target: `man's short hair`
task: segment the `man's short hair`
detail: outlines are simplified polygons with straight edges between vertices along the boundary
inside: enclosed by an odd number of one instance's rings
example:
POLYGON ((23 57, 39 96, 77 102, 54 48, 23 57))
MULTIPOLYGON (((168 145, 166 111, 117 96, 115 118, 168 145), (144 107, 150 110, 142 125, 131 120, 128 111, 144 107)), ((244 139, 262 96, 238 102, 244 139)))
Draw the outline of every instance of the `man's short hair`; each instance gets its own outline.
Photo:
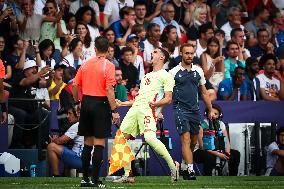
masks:
POLYGON ((136 0, 134 3, 134 8, 137 6, 143 6, 147 7, 147 5, 145 1, 143 0, 136 0))
POLYGON ((271 59, 272 60, 275 62, 276 65, 278 61, 276 56, 274 54, 268 53, 269 54, 265 54, 260 58, 259 63, 260 70, 261 69, 263 69, 263 67, 266 63, 267 61, 271 59))
POLYGON ((257 62, 258 64, 258 60, 256 58, 252 57, 248 57, 245 62, 246 66, 246 69, 250 67, 253 63, 257 62))
POLYGON ((165 57, 164 62, 165 64, 167 62, 169 58, 169 54, 168 51, 167 51, 164 49, 160 47, 157 48, 160 49, 162 53, 165 57))
POLYGON ((183 43, 185 44, 181 45, 180 50, 181 53, 185 47, 191 47, 195 49, 195 46, 191 45, 193 44, 188 43, 183 43))
POLYGON ((263 32, 267 32, 269 34, 268 30, 265 28, 260 28, 257 32, 257 37, 259 37, 260 33, 263 32))
POLYGON ((213 26, 211 22, 206 22, 208 23, 202 24, 199 28, 199 34, 204 33, 205 33, 210 29, 212 29, 214 32, 214 30, 213 26))
POLYGON ((232 29, 230 35, 232 39, 236 34, 238 32, 242 32, 244 31, 240 28, 236 28, 232 29))
POLYGON ((261 5, 257 5, 254 10, 254 16, 256 17, 263 13, 266 9, 267 11, 267 8, 260 4, 261 5))
POLYGON ((232 44, 233 46, 233 44, 238 46, 238 43, 234 41, 231 40, 227 42, 226 48, 227 52, 232 44))
POLYGON ((237 12, 235 11, 241 12, 241 11, 240 7, 236 6, 234 6, 230 8, 229 9, 227 13, 228 18, 230 16, 235 12, 237 12))
POLYGON ((125 15, 127 15, 131 13, 129 12, 134 12, 134 8, 132 7, 126 6, 122 8, 121 8, 119 12, 120 19, 123 19, 125 15))
POLYGON ((97 52, 106 53, 108 50, 109 46, 109 42, 107 38, 102 36, 98 36, 97 38, 96 36, 95 43, 95 48, 99 51, 97 52))
POLYGON ((124 55, 125 52, 132 52, 130 53, 134 54, 134 52, 133 48, 127 46, 122 48, 120 53, 122 54, 120 55, 124 55))

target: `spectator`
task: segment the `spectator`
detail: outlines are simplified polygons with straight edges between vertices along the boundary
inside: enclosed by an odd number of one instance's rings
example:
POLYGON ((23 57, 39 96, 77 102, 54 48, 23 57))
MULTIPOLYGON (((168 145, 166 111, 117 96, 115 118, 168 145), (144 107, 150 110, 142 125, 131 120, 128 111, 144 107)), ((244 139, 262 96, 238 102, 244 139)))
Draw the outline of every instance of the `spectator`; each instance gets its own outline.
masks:
MULTIPOLYGON (((41 87, 43 88, 48 86, 48 82, 44 79, 40 79, 47 75, 45 74, 51 73, 51 68, 47 66, 43 68, 38 72, 36 62, 33 60, 29 60, 25 62, 23 70, 23 74, 13 75, 14 79, 14 83, 10 92, 10 98, 22 98, 27 100, 21 101, 11 101, 9 104, 9 111, 14 117, 16 123, 22 125, 26 129, 30 129, 35 126, 30 126, 30 124, 38 124, 43 121, 43 124, 39 128, 42 134, 42 138, 40 139, 41 143, 40 142, 41 147, 44 147, 45 143, 48 139, 48 135, 49 125, 47 116, 48 112, 42 108, 38 108, 38 105, 36 101, 28 101, 29 99, 31 100, 35 99, 35 95, 36 89, 41 87)), ((22 130, 18 127, 14 127, 13 136, 11 147, 24 147, 22 146, 30 147, 35 144, 38 137, 36 132, 27 132, 23 135, 22 130)))
POLYGON ((90 7, 92 10, 92 16, 95 16, 95 18, 94 18, 96 22, 97 26, 101 26, 100 19, 100 12, 98 4, 96 1, 88 0, 79 0, 72 2, 70 5, 69 12, 75 14, 76 14, 80 8, 85 7, 90 7))
POLYGON ((108 39, 109 43, 113 45, 114 49, 114 57, 118 60, 120 60, 120 47, 116 44, 115 43, 115 34, 113 29, 111 28, 106 28, 108 29, 104 30, 104 36, 108 39))
POLYGON ((271 143, 268 147, 266 159, 266 167, 267 169, 265 175, 268 176, 284 176, 284 169, 283 165, 284 157, 284 148, 283 150, 284 142, 284 126, 282 126, 278 128, 277 133, 277 139, 276 141, 271 143))
MULTIPOLYGON (((269 26, 266 22, 268 21, 269 17, 269 12, 267 8, 261 5, 258 5, 254 10, 254 18, 255 19, 251 20, 244 25, 246 30, 251 33, 251 37, 255 38, 255 41, 257 36, 257 31, 262 28, 269 28, 269 26)), ((257 44, 257 41, 256 42, 257 44)))
POLYGON ((276 56, 272 54, 267 54, 263 56, 262 56, 259 62, 260 68, 263 68, 264 72, 265 73, 260 74, 257 76, 260 81, 260 95, 262 99, 272 101, 279 101, 279 100, 284 98, 284 83, 278 79, 274 77, 277 60, 276 56))
POLYGON ((127 41, 126 46, 127 46, 131 47, 134 51, 133 60, 133 64, 137 69, 139 77, 139 83, 143 78, 145 74, 143 58, 142 57, 143 55, 141 51, 140 53, 138 46, 139 42, 139 39, 135 34, 131 34, 127 37, 127 41))
POLYGON ((150 22, 145 18, 147 9, 146 8, 146 3, 144 1, 138 0, 134 2, 134 7, 136 18, 136 23, 144 26, 144 31, 147 27, 148 29, 148 26, 150 22))
POLYGON ((215 0, 212 5, 212 15, 214 26, 215 24, 217 28, 221 28, 228 20, 228 13, 231 8, 232 7, 236 7, 240 6, 240 5, 239 1, 231 0, 215 0))
POLYGON ((245 81, 248 87, 250 94, 250 100, 255 101, 261 100, 260 99, 260 82, 258 78, 256 77, 259 71, 259 67, 257 59, 250 57, 246 60, 246 70, 245 81))
POLYGON ((133 8, 131 7, 126 6, 122 8, 119 13, 121 19, 117 21, 116 21, 109 27, 113 28, 113 29, 115 33, 115 38, 116 44, 120 46, 125 45, 127 37, 127 36, 131 34, 132 27, 135 25, 135 20, 136 16, 133 8))
POLYGON ((237 28, 242 28, 240 29, 244 30, 244 27, 241 23, 241 12, 240 8, 236 7, 232 7, 229 9, 228 16, 228 22, 225 23, 221 28, 225 33, 225 41, 227 42, 232 39, 231 38, 230 34, 232 30, 232 29, 237 28))
POLYGON ((235 101, 244 101, 250 98, 250 93, 245 81, 245 69, 242 67, 236 67, 234 71, 234 74, 232 78, 227 78, 220 82, 218 90, 217 97, 218 100, 235 101))
POLYGON ((130 47, 123 47, 121 51, 121 57, 120 66, 122 71, 123 79, 123 80, 127 80, 126 88, 130 91, 134 88, 135 88, 139 77, 137 68, 133 65, 133 60, 134 50, 130 47))
POLYGON ((242 53, 243 57, 244 61, 245 60, 249 57, 251 56, 249 51, 246 47, 245 49, 245 36, 244 31, 240 28, 236 28, 232 30, 230 36, 231 34, 231 41, 232 41, 236 42, 239 46, 240 53, 242 53))
POLYGON ((269 41, 270 39, 268 30, 264 28, 257 30, 257 36, 258 44, 250 48, 249 49, 251 56, 258 59, 259 60, 262 55, 269 53, 274 53, 274 45, 270 42, 269 41))
POLYGON ((7 59, 7 65, 10 65, 12 69, 12 75, 11 79, 7 81, 8 83, 13 84, 15 76, 16 77, 18 76, 16 75, 21 75, 23 70, 24 66, 26 60, 33 60, 33 58, 27 54, 27 50, 30 42, 22 40, 18 35, 14 36, 10 39, 11 52, 13 53, 8 54, 7 59))
POLYGON ((5 66, 5 75, 3 83, 4 87, 10 87, 8 88, 12 87, 7 83, 7 80, 11 79, 12 75, 12 69, 11 65, 7 64, 7 57, 6 46, 6 42, 4 36, 1 36, 0 34, 0 58, 3 62, 4 68, 5 66))
POLYGON ((218 89, 219 84, 224 78, 224 58, 220 53, 220 47, 218 39, 214 37, 213 37, 209 39, 207 43, 207 47, 206 51, 201 54, 201 66, 203 70, 205 78, 206 78, 207 82, 209 81, 213 86, 216 89, 218 89))
POLYGON ((10 36, 10 35, 16 32, 18 28, 17 27, 17 23, 16 16, 15 16, 12 8, 7 6, 8 5, 4 2, 6 1, 1 1, 0 4, 0 35, 5 37, 7 40, 10 36))
POLYGON ((197 43, 196 52, 197 57, 200 58, 200 55, 206 50, 207 46, 207 42, 210 38, 214 36, 214 30, 212 24, 212 23, 208 22, 210 23, 202 24, 199 28, 199 39, 197 39, 197 43))
POLYGON ((136 24, 135 24, 132 29, 132 33, 136 35, 139 39, 137 40, 139 41, 138 46, 140 52, 143 52, 145 47, 144 48, 144 43, 146 36, 146 28, 145 30, 144 25, 136 24))
POLYGON ((272 10, 270 16, 270 20, 272 27, 271 25, 272 40, 275 40, 275 42, 274 44, 278 47, 282 44, 284 44, 284 30, 283 26, 284 22, 284 16, 280 11, 279 9, 273 9, 273 12, 272 10))
POLYGON ((67 34, 67 31, 65 23, 62 19, 63 13, 65 12, 61 11, 57 12, 58 8, 56 2, 52 0, 47 0, 45 6, 48 11, 44 13, 47 16, 56 18, 56 21, 45 21, 41 24, 40 31, 40 42, 44 40, 45 39, 50 39, 54 44, 55 50, 53 54, 53 57, 56 63, 60 62, 62 58, 61 53, 62 49, 60 43, 60 37, 62 37, 67 34))
POLYGON ((160 38, 160 42, 163 43, 167 43, 173 46, 174 48, 174 50, 172 54, 170 54, 171 57, 176 58, 178 55, 179 57, 179 39, 178 39, 176 27, 172 25, 169 25, 165 27, 160 38))
POLYGON ((64 164, 65 167, 66 165, 71 168, 80 169, 82 168, 82 164, 81 155, 83 149, 84 143, 84 137, 77 134, 78 130, 79 121, 79 116, 77 112, 75 111, 74 107, 69 107, 71 108, 68 108, 67 118, 68 120, 72 125, 61 137, 55 136, 51 138, 51 143, 47 145, 47 150, 49 161, 51 165, 52 171, 52 176, 56 177, 60 176, 60 160, 62 160, 64 164), (74 145, 73 143, 72 149, 70 149, 63 144, 65 144, 73 139, 74 145))
MULTIPOLYGON (((198 8, 201 8, 206 11, 205 13, 207 18, 205 19, 207 20, 211 22, 212 22, 211 11, 210 7, 206 4, 206 1, 202 0, 193 0, 193 1, 189 6, 189 10, 191 15, 193 15, 194 11, 198 8)), ((190 17, 191 19, 192 21, 192 17, 190 17)))
POLYGON ((48 66, 52 68, 53 69, 56 63, 54 59, 52 58, 55 51, 55 47, 53 42, 49 39, 45 39, 38 45, 39 51, 40 56, 41 60, 39 67, 40 69, 46 66, 48 66))
POLYGON ((143 56, 144 62, 145 74, 149 72, 150 72, 151 62, 150 64, 151 58, 151 54, 155 48, 161 47, 160 38, 161 34, 160 30, 160 26, 158 24, 152 23, 148 27, 146 35, 146 39, 144 42, 144 49, 143 56))
POLYGON ((123 102, 128 101, 127 89, 123 83, 122 76, 122 70, 118 67, 117 67, 115 72, 115 76, 116 82, 117 83, 115 87, 115 98, 120 101, 123 102))
MULTIPOLYGON (((75 15, 77 23, 78 22, 79 22, 83 23, 87 25, 93 42, 94 40, 95 42, 95 38, 99 36, 100 36, 100 34, 98 26, 99 26, 95 17, 95 13, 93 9, 89 6, 85 6, 80 8, 79 8, 75 15)), ((91 2, 93 2, 92 0, 91 2)))
POLYGON ((103 20, 103 25, 104 29, 108 28, 113 22, 117 21, 121 18, 122 18, 119 13, 122 8, 126 6, 131 7, 133 7, 134 3, 134 1, 132 0, 107 0, 106 4, 105 5, 103 15, 104 13, 103 20))
POLYGON ((76 69, 80 68, 78 67, 83 63, 83 59, 84 60, 82 55, 83 51, 83 42, 78 38, 74 38, 69 45, 69 48, 70 54, 69 54, 63 58, 63 62, 68 66, 74 67, 76 69))
POLYGON ((168 3, 164 3, 161 7, 161 16, 157 17, 155 17, 152 21, 152 23, 155 23, 159 25, 160 26, 160 30, 161 34, 162 32, 167 25, 171 25, 175 26, 177 30, 177 34, 179 39, 181 38, 181 32, 179 24, 174 20, 175 12, 174 6, 172 4, 168 3))
POLYGON ((94 42, 91 37, 90 34, 90 32, 86 24, 85 24, 81 22, 79 24, 78 22, 75 28, 75 34, 78 34, 81 41, 82 41, 83 45, 82 56, 83 62, 84 62, 93 57, 96 55, 95 51, 94 42))
POLYGON ((62 64, 56 64, 54 67, 54 73, 51 84, 48 88, 50 99, 51 100, 59 100, 59 96, 61 92, 61 91, 66 85, 63 80, 63 71, 66 67, 66 65, 62 64))
POLYGON ((191 19, 190 16, 191 16, 190 14, 189 5, 189 1, 177 0, 170 0, 167 2, 173 4, 175 11, 175 15, 174 20, 178 22, 178 24, 184 27, 184 28, 188 27, 189 24, 191 19))
MULTIPOLYGON (((40 30, 39 25, 40 27, 43 20, 44 20, 46 16, 44 16, 34 13, 34 9, 33 8, 34 4, 34 0, 23 0, 22 7, 22 14, 17 18, 18 20, 19 34, 22 39, 27 40, 39 40, 40 38, 40 30)), ((55 22, 55 19, 53 19, 54 20, 55 22)), ((52 19, 50 18, 51 19, 50 22, 52 19)))
POLYGON ((225 70, 224 75, 225 78, 231 78, 233 74, 236 67, 241 67, 245 68, 245 63, 243 59, 243 54, 244 53, 240 52, 240 48, 238 44, 238 43, 231 41, 230 40, 227 44, 226 49, 228 56, 225 60, 224 62, 225 66, 225 70))
POLYGON ((206 9, 202 8, 203 7, 199 7, 195 9, 192 14, 192 18, 187 33, 188 38, 197 39, 199 38, 199 27, 203 24, 207 23, 207 14, 206 9))
MULTIPOLYGON (((277 48, 277 57, 279 61, 279 68, 278 72, 279 70, 278 78, 283 81, 284 81, 284 44, 283 44, 277 48)), ((277 75, 276 73, 275 75, 277 75)))
POLYGON ((205 114, 206 118, 202 122, 199 130, 198 139, 199 148, 195 151, 193 156, 196 163, 204 163, 203 171, 205 176, 212 176, 212 172, 216 165, 216 158, 220 158, 224 161, 228 161, 229 171, 229 176, 238 176, 238 168, 240 161, 240 152, 231 148, 228 131, 226 130, 226 126, 222 120, 223 114, 222 110, 220 106, 216 104, 212 104, 212 111, 213 113, 212 120, 209 119, 207 115, 208 113, 208 109, 205 110, 205 114), (215 146, 216 142, 213 142, 214 147, 207 144, 209 143, 204 138, 209 136, 205 134, 210 130, 214 130, 215 132, 214 141, 223 140, 220 142, 222 145, 222 141, 224 141, 224 145, 220 150, 215 146))
POLYGON ((115 65, 116 68, 119 67, 119 63, 115 57, 114 56, 115 51, 114 53, 115 49, 114 51, 114 46, 115 45, 111 44, 109 46, 108 52, 107 50, 106 58, 115 65))
POLYGON ((76 21, 77 23, 75 15, 73 13, 69 13, 65 15, 64 14, 63 19, 66 24, 67 34, 73 34, 75 33, 76 21))

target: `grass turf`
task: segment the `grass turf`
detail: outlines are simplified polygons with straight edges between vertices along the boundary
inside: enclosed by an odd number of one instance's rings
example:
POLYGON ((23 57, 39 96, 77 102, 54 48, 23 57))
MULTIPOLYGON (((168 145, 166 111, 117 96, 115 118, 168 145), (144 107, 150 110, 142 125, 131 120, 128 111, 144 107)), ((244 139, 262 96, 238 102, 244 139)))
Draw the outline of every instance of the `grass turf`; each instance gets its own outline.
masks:
MULTIPOLYGON (((136 184, 121 184, 108 182, 104 182, 107 186, 107 188, 113 188, 122 189, 126 188, 153 189, 167 189, 188 188, 192 189, 207 188, 207 189, 212 188, 251 188, 249 189, 256 188, 256 189, 263 188, 284 188, 284 177, 255 177, 251 176, 245 177, 246 176, 240 177, 197 177, 197 181, 185 181, 181 178, 176 184, 171 184, 169 177, 159 176, 161 177, 152 177, 136 177, 136 184)), ((26 178, 22 177, 16 178, 5 178, 1 177, 0 180, 0 189, 15 189, 19 188, 24 189, 36 189, 34 188, 46 189, 79 188, 80 178, 70 178, 62 177, 56 178, 46 177, 26 178)))

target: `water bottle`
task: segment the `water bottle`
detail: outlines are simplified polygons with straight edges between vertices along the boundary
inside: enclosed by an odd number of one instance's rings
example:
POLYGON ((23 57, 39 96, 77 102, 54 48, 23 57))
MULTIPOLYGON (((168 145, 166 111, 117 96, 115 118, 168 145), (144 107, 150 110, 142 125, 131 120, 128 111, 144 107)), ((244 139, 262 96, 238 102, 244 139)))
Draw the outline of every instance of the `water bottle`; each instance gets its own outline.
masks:
POLYGON ((160 139, 159 138, 161 137, 161 132, 162 131, 158 130, 156 132, 156 138, 160 139))
POLYGON ((164 131, 164 136, 167 138, 169 138, 169 131, 170 130, 166 129, 164 131))
POLYGON ((30 167, 30 176, 32 177, 36 177, 36 167, 38 167, 34 164, 33 163, 30 167))

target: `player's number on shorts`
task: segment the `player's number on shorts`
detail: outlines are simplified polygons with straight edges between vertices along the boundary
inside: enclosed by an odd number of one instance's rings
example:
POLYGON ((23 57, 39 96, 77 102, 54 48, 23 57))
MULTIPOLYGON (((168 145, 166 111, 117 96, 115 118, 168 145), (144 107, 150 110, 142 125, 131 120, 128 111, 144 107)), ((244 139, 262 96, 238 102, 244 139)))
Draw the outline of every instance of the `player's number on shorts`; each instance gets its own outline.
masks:
POLYGON ((151 82, 149 78, 146 78, 145 83, 145 85, 149 85, 151 82))
POLYGON ((151 116, 145 116, 144 119, 144 124, 149 124, 150 122, 151 116))

